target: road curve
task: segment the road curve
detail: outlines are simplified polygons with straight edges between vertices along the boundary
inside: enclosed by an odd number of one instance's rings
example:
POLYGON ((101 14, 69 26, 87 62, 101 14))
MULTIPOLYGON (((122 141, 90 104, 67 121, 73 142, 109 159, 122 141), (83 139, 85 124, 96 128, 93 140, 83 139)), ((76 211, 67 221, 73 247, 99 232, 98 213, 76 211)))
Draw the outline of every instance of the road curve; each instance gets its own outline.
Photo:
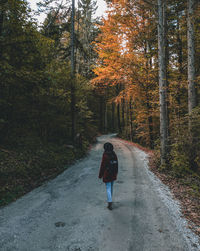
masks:
POLYGON ((139 157, 136 148, 114 137, 107 135, 98 138, 98 143, 94 145, 87 157, 77 162, 56 178, 48 182, 24 196, 8 206, 0 209, 0 251, 6 251, 120 251, 199 251, 197 245, 190 246, 175 222, 169 210, 160 198, 145 168, 143 159, 139 157), (119 174, 114 186, 114 211, 109 211, 106 207, 106 198, 105 185, 98 180, 98 172, 103 150, 103 144, 107 141, 112 142, 119 159, 119 174))

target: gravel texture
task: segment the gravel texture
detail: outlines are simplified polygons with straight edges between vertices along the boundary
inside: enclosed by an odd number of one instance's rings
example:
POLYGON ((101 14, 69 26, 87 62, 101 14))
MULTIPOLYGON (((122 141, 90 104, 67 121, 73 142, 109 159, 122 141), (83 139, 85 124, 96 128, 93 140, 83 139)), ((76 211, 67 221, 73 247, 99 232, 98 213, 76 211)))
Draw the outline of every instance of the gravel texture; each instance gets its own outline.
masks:
POLYGON ((148 164, 148 154, 138 149, 136 151, 137 153, 139 158, 144 162, 144 166, 149 177, 152 182, 153 185, 155 190, 157 191, 161 201, 165 204, 173 218, 175 224, 178 229, 182 234, 184 238, 188 245, 188 250, 195 251, 197 250, 200 251, 200 241, 199 237, 192 232, 188 227, 188 223, 187 219, 184 218, 182 213, 181 212, 181 208, 180 203, 176 200, 174 198, 169 188, 164 184, 158 178, 154 173, 150 171, 148 164))
POLYGON ((0 209, 0 251, 54 251, 58 250, 67 251, 191 251, 200 251, 199 246, 198 239, 187 227, 187 222, 181 216, 179 206, 177 202, 173 200, 169 190, 148 170, 148 160, 147 155, 138 149, 114 137, 114 135, 107 135, 98 138, 98 143, 93 146, 87 157, 77 162, 56 178, 48 182, 24 196, 8 206, 0 209), (114 185, 114 208, 112 212, 107 209, 105 185, 98 178, 99 168, 103 151, 103 144, 107 141, 112 142, 119 159, 119 172, 118 179, 114 185))

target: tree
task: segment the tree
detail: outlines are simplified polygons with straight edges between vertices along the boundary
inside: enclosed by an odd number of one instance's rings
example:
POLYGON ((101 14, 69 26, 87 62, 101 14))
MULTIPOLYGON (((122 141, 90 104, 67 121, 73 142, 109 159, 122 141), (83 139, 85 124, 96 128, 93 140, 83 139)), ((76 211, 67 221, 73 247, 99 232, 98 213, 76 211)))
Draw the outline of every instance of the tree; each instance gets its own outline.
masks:
POLYGON ((90 78, 94 75, 93 74, 91 70, 92 66, 93 65, 96 58, 96 54, 93 48, 93 44, 92 43, 97 35, 98 31, 98 29, 96 25, 97 20, 92 17, 95 13, 97 8, 96 6, 97 2, 92 0, 80 0, 78 3, 78 7, 79 7, 77 15, 78 17, 77 31, 76 35, 77 39, 76 58, 76 62, 77 72, 83 74, 86 78, 90 78))
POLYGON ((71 17, 71 120, 72 124, 71 129, 71 134, 72 142, 74 143, 76 132, 76 112, 75 107, 76 103, 75 84, 75 29, 74 31, 75 27, 75 2, 76 1, 72 0, 71 17))
POLYGON ((194 39, 195 41, 194 34, 194 12, 195 0, 188 0, 188 7, 187 26, 187 31, 188 51, 188 111, 190 116, 194 107, 195 108, 197 103, 196 98, 195 76, 195 50, 194 39))
POLYGON ((166 69, 166 15, 166 7, 165 0, 158 0, 158 52, 159 74, 159 86, 160 108, 160 131, 161 153, 161 164, 166 164, 167 154, 168 135, 168 131, 167 124, 168 126, 167 103, 167 81, 166 76, 167 78, 166 69))
POLYGON ((125 119, 129 117, 125 108, 125 105, 132 101, 131 108, 134 107, 134 122, 131 120, 131 128, 133 129, 133 122, 135 126, 137 138, 141 143, 153 146, 153 130, 153 126, 156 107, 157 98, 155 94, 156 84, 156 65, 154 64, 156 55, 154 50, 155 46, 155 39, 150 36, 151 32, 155 33, 156 29, 153 20, 148 17, 152 15, 151 14, 147 5, 140 5, 137 1, 129 2, 118 1, 111 4, 111 10, 108 12, 108 16, 100 27, 101 32, 96 43, 96 47, 99 58, 96 68, 94 70, 96 78, 92 81, 102 88, 105 86, 113 87, 113 94, 118 105, 117 113, 118 121, 118 128, 124 136, 129 131, 132 135, 132 130, 128 130, 127 129, 127 123, 125 123, 125 119), (115 93, 115 88, 119 89, 115 93), (143 130, 147 130, 145 134, 143 130))

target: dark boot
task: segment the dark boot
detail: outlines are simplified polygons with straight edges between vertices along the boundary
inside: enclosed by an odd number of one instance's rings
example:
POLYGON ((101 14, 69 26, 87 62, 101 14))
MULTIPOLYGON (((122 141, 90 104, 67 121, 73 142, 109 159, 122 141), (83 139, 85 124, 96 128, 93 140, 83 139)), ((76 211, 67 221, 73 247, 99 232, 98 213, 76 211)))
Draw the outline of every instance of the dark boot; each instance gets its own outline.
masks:
POLYGON ((112 207, 112 202, 108 202, 108 209, 110 210, 114 209, 112 207))

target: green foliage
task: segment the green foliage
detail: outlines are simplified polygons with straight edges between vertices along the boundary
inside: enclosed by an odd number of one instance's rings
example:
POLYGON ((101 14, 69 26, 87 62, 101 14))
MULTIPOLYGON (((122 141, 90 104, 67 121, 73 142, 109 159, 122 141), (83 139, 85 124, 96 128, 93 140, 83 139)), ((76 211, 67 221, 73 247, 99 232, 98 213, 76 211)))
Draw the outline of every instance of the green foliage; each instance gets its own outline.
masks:
POLYGON ((172 146, 171 155, 171 159, 170 161, 172 169, 175 174, 184 176, 187 172, 188 174, 190 170, 190 162, 188 150, 188 146, 187 142, 182 142, 179 138, 178 142, 173 144, 172 146))
MULTIPOLYGON (((58 17, 61 18, 59 12, 51 12, 44 23, 44 26, 39 33, 30 17, 26 2, 22 1, 11 0, 6 2, 2 13, 4 22, 3 23, 1 37, 3 55, 0 59, 0 79, 2 83, 0 95, 0 108, 1 112, 0 117, 0 126, 1 144, 10 145, 11 148, 17 147, 21 137, 25 137, 34 136, 44 142, 50 142, 61 143, 70 142, 71 126, 70 104, 71 100, 70 92, 71 88, 71 81, 69 61, 63 58, 62 51, 59 50, 63 34, 63 30, 58 24, 58 17), (48 29, 46 34, 46 25, 50 22, 48 29), (48 20, 53 14, 53 19, 48 20), (54 28, 58 31, 54 33, 54 28)), ((87 102, 87 98, 92 90, 89 86, 87 79, 83 79, 80 74, 76 80, 76 102, 78 131, 85 131, 84 126, 88 127, 92 120, 93 113, 87 102)))
MULTIPOLYGON (((84 78, 81 72, 75 78, 76 109, 77 118, 76 122, 77 132, 82 134, 82 144, 74 146, 71 137, 71 83, 70 62, 68 57, 69 51, 69 40, 70 36, 65 36, 70 32, 69 28, 70 18, 68 7, 58 5, 56 11, 50 9, 46 20, 40 30, 30 15, 30 10, 26 0, 6 0, 0 3, 0 118, 0 205, 8 203, 36 186, 40 185, 43 181, 56 175, 62 171, 77 158, 81 157, 85 154, 97 131, 93 123, 94 122, 93 91, 89 83, 89 79, 84 78)), ((54 1, 44 1, 44 4, 39 6, 47 8, 47 4, 54 1)))
POLYGON ((180 119, 174 120, 174 130, 171 139, 172 144, 171 147, 171 158, 170 163, 173 169, 174 173, 184 176, 185 174, 189 174, 193 172, 200 173, 200 158, 199 160, 200 152, 200 107, 196 107, 189 118, 187 115, 180 119), (191 129, 191 134, 189 128, 189 122, 191 129))

